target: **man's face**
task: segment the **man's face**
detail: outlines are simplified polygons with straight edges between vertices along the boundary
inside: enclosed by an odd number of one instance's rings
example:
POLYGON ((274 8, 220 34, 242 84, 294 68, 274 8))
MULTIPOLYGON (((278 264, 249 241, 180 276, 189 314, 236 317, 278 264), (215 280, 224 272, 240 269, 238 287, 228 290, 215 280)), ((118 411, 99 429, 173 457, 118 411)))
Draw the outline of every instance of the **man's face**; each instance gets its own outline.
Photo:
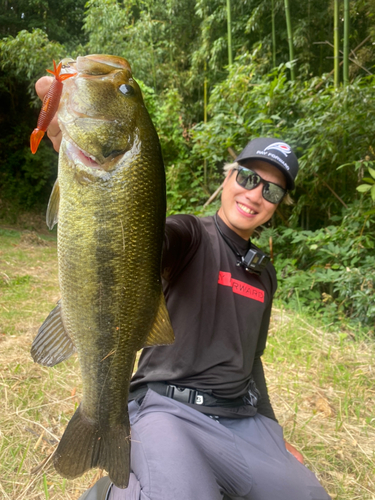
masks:
MULTIPOLYGON (((247 240, 252 234, 255 228, 263 224, 268 221, 276 210, 278 205, 273 204, 265 200, 262 195, 263 184, 261 182, 255 189, 248 191, 236 182, 237 171, 230 171, 224 182, 223 190, 221 198, 221 206, 218 213, 221 218, 226 224, 230 228, 243 238, 247 240)), ((257 173, 265 180, 275 183, 286 189, 286 180, 283 174, 275 167, 268 163, 261 160, 251 160, 242 165, 257 173)))

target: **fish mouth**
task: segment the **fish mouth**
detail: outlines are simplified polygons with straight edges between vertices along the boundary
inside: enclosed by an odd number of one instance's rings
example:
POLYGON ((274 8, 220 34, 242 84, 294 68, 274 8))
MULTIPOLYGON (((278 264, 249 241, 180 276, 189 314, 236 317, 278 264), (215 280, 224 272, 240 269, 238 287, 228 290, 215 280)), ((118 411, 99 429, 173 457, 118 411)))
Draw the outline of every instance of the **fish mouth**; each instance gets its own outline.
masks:
POLYGON ((77 146, 77 145, 70 141, 68 141, 67 144, 66 151, 68 158, 72 160, 74 163, 78 162, 83 164, 85 166, 90 168, 95 169, 105 170, 104 165, 100 164, 95 157, 91 155, 87 152, 77 146))
POLYGON ((95 156, 84 150, 80 147, 70 138, 66 142, 66 153, 69 159, 75 164, 80 164, 92 171, 102 172, 106 172, 110 171, 121 155, 122 157, 127 150, 116 150, 111 152, 108 156, 104 157, 105 162, 100 162, 95 156))
POLYGON ((81 148, 69 138, 69 139, 66 143, 66 153, 69 159, 75 164, 79 163, 88 168, 94 170, 101 170, 106 171, 105 164, 99 163, 97 158, 81 148))

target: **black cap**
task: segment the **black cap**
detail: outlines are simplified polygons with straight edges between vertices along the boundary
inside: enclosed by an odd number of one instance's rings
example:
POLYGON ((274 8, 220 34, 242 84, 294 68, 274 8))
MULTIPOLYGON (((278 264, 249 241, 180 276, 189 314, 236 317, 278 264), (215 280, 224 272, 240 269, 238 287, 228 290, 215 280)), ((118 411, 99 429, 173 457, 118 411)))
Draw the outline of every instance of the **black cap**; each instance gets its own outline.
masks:
POLYGON ((299 166, 297 158, 289 145, 275 138, 256 138, 249 142, 235 160, 237 162, 241 162, 253 159, 263 160, 273 165, 283 173, 287 181, 287 189, 290 190, 294 189, 295 185, 294 181, 297 175, 299 166))

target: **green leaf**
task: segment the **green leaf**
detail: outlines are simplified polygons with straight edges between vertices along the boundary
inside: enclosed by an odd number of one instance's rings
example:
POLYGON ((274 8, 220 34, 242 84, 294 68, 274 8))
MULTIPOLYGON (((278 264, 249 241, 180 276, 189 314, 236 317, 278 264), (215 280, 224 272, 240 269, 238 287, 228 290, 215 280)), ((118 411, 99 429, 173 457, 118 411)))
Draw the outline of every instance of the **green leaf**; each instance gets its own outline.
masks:
POLYGON ((375 179, 375 170, 369 167, 368 169, 371 176, 375 179))
POLYGON ((375 202, 375 185, 374 185, 371 190, 371 196, 373 201, 375 202))
POLYGON ((362 179, 363 181, 368 183, 370 184, 374 184, 375 182, 375 180, 369 177, 364 178, 362 179))
POLYGON ((357 186, 356 190, 363 193, 369 191, 372 187, 371 185, 367 184, 364 184, 357 186))
POLYGON ((347 166, 351 166, 353 164, 351 163, 347 163, 343 164, 336 168, 338 169, 335 170, 339 170, 347 166))

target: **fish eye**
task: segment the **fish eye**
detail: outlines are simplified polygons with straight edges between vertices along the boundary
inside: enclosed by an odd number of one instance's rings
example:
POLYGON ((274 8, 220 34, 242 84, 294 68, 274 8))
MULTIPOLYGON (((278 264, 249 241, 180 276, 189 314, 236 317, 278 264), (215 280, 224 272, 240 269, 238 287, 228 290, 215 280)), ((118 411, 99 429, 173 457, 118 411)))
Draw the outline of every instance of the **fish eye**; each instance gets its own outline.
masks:
POLYGON ((134 88, 131 86, 126 84, 122 84, 119 88, 120 92, 121 92, 125 95, 130 96, 134 94, 134 88))

